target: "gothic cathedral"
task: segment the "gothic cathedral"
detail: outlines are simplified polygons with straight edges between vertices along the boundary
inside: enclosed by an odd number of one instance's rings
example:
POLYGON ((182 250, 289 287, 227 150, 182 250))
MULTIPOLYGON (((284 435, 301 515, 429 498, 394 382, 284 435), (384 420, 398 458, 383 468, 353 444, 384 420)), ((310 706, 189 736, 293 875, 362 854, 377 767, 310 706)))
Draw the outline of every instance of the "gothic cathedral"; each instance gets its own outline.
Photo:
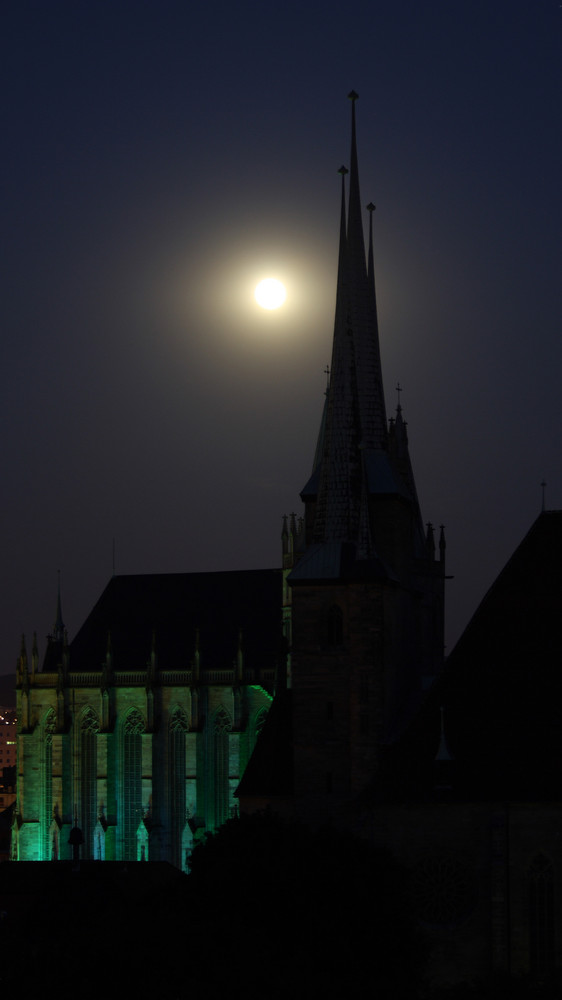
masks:
POLYGON ((401 405, 387 421, 380 359, 373 254, 373 203, 368 204, 368 245, 365 251, 359 183, 355 114, 357 95, 351 92, 352 131, 349 169, 341 168, 341 217, 334 335, 330 373, 311 474, 301 493, 305 516, 284 519, 281 568, 273 570, 113 577, 73 641, 68 643, 59 609, 42 668, 34 642, 30 664, 23 641, 17 669, 18 781, 11 855, 20 860, 67 859, 166 860, 186 871, 193 842, 237 812, 270 809, 317 826, 328 823, 357 832, 394 853, 411 874, 416 912, 433 944, 431 975, 444 984, 496 974, 530 976, 537 982, 561 981, 562 895, 556 888, 561 866, 559 768, 562 749, 559 610, 562 602, 562 511, 544 511, 485 598, 443 666, 445 537, 422 521, 401 405))
POLYGON ((373 261, 373 205, 369 205, 369 246, 365 255, 355 132, 355 93, 351 93, 352 135, 348 198, 343 167, 337 298, 331 370, 312 473, 303 490, 304 518, 284 524, 282 570, 114 577, 73 641, 68 643, 60 609, 41 670, 35 644, 29 665, 24 642, 18 663, 17 688, 19 729, 18 792, 12 851, 21 860, 68 859, 77 844, 83 859, 168 860, 185 870, 194 838, 226 821, 249 796, 268 738, 266 733, 246 782, 241 781, 275 694, 278 703, 271 722, 287 709, 291 732, 288 797, 292 813, 316 821, 337 817, 368 787, 379 771, 381 746, 398 738, 412 717, 431 679, 440 671, 443 648, 444 537, 422 525, 401 406, 387 423, 379 349, 373 261))

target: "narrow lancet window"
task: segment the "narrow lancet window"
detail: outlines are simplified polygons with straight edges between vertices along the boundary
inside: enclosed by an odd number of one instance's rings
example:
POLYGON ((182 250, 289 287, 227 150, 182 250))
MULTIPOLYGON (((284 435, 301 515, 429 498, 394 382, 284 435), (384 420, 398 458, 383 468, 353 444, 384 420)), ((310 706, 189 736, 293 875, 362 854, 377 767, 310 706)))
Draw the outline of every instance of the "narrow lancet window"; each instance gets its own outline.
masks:
POLYGON ((338 646, 342 644, 343 640, 343 614, 341 608, 337 605, 332 605, 329 609, 327 619, 327 636, 328 644, 332 646, 338 646))

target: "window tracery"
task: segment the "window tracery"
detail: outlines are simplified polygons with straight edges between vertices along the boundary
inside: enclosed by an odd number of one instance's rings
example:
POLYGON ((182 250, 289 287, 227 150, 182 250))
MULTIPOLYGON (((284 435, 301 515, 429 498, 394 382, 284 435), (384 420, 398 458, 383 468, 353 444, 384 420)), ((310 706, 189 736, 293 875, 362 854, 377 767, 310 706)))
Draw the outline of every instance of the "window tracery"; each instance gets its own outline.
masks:
POLYGON ((188 731, 188 723, 186 714, 181 708, 177 708, 172 712, 169 722, 169 749, 168 796, 170 821, 172 862, 182 868, 182 842, 183 832, 186 820, 186 735, 188 731))
POLYGON ((132 709, 127 715, 123 724, 122 800, 123 806, 123 860, 137 860, 137 831, 139 823, 143 816, 142 801, 142 735, 145 731, 145 723, 138 709, 132 709))
POLYGON ((218 827, 228 819, 230 814, 229 807, 229 736, 232 730, 232 720, 225 708, 221 707, 216 712, 213 719, 212 728, 213 791, 213 797, 214 815, 212 819, 214 827, 218 827))
POLYGON ((80 721, 80 812, 79 821, 84 838, 82 849, 82 855, 86 860, 94 855, 93 833, 97 818, 97 736, 100 730, 98 717, 91 707, 87 707, 83 712, 80 721))

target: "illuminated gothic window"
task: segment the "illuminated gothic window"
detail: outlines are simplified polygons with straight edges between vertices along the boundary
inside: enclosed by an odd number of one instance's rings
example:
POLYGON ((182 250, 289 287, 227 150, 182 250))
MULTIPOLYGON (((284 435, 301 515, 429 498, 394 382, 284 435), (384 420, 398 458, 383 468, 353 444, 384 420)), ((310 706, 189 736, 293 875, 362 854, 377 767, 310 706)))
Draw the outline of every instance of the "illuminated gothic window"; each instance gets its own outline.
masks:
POLYGON ((123 828, 123 860, 137 860, 136 841, 136 831, 143 816, 142 803, 142 735, 145 730, 144 722, 138 710, 132 710, 125 718, 123 726, 123 757, 122 780, 123 828))
POLYGON ((44 721, 41 736, 41 804, 43 840, 42 847, 42 855, 44 860, 50 860, 53 856, 53 847, 50 836, 51 825, 53 814, 52 771, 53 767, 52 746, 56 723, 54 711, 50 711, 44 721))
POLYGON ((341 608, 337 605, 333 605, 328 609, 327 624, 327 638, 328 644, 334 646, 341 645, 343 641, 343 614, 341 608))
POLYGON ((105 830, 100 819, 98 818, 94 827, 93 834, 93 860, 105 860, 105 830))
POLYGON ((87 708, 82 715, 80 722, 80 811, 78 822, 83 832, 84 842, 82 849, 82 856, 86 859, 93 857, 93 832, 97 819, 97 735, 99 731, 99 723, 96 715, 91 708, 87 708))
POLYGON ((178 867, 182 867, 182 836, 186 818, 186 734, 188 730, 187 718, 183 710, 177 708, 171 715, 169 725, 169 803, 170 818, 172 862, 178 867))
POLYGON ((537 980, 546 979, 553 968, 554 960, 554 872, 552 862, 542 853, 536 856, 530 866, 528 874, 529 896, 529 938, 530 970, 537 980))
POLYGON ((219 826, 229 818, 229 739, 232 728, 232 721, 225 708, 220 708, 216 713, 213 720, 212 734, 213 746, 213 797, 214 813, 213 822, 215 827, 219 826))
POLYGON ((59 844, 60 838, 60 831, 56 816, 52 818, 49 829, 49 839, 50 861, 58 861, 60 857, 60 848, 59 844))

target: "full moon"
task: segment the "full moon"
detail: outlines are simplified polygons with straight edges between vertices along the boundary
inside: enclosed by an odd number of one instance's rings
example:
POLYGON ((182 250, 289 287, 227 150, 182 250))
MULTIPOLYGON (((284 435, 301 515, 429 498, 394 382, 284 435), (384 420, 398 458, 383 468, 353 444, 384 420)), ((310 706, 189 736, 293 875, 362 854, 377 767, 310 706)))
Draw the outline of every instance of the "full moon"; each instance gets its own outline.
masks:
POLYGON ((255 298, 258 304, 262 307, 269 310, 276 309, 282 305, 286 297, 286 291, 284 286, 279 280, 272 278, 268 278, 261 281, 257 286, 255 290, 255 298))

